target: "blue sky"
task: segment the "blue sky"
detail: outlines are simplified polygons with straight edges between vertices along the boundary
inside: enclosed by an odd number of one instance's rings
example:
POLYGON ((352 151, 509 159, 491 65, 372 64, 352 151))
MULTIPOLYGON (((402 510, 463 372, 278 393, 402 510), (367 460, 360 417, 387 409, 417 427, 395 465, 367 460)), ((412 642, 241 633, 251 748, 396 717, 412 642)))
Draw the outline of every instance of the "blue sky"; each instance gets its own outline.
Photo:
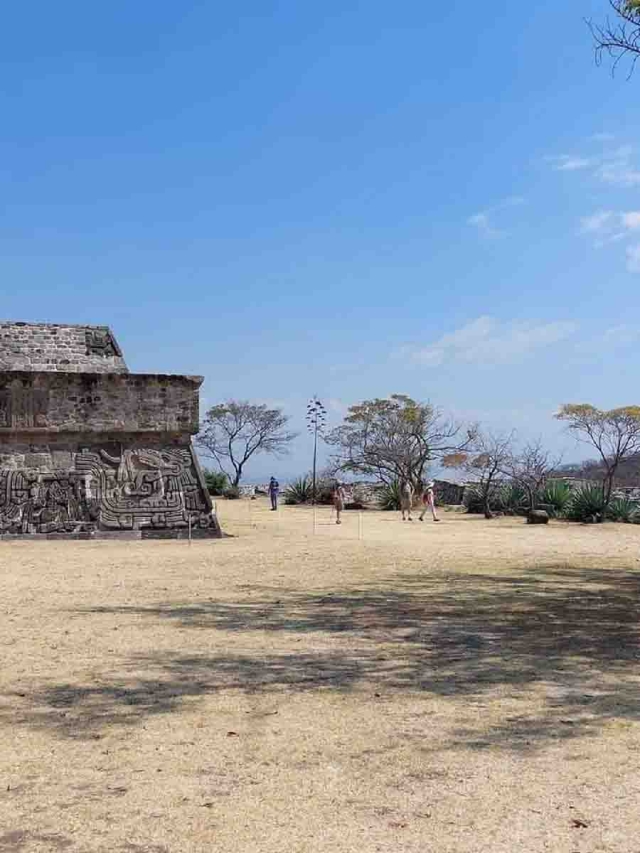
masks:
MULTIPOLYGON (((640 250, 640 71, 630 80, 595 66, 584 16, 604 16, 606 0, 542 0, 534 4, 497 2, 470 13, 467 0, 440 3, 331 0, 321 4, 266 0, 235 3, 153 1, 49 4, 28 1, 5 8, 0 39, 0 193, 0 275, 3 318, 112 324, 133 370, 203 373, 205 403, 236 397, 281 404, 302 426, 306 401, 314 393, 324 399, 336 423, 350 402, 401 391, 494 427, 518 429, 523 438, 540 436, 569 457, 582 455, 551 417, 562 401, 587 401, 605 407, 639 402, 631 378, 638 373, 640 250)), ((303 434, 288 461, 259 461, 249 473, 259 479, 275 468, 285 474, 308 468, 309 442, 303 434)))

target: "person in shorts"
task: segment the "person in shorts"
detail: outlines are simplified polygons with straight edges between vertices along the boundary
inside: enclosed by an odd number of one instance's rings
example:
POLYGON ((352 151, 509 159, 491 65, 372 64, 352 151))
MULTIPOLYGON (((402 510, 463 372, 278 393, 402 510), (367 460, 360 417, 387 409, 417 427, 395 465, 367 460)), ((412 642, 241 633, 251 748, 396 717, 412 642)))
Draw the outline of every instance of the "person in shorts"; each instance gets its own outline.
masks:
POLYGON ((431 511, 434 523, 439 521, 436 512, 434 487, 435 489, 435 483, 431 480, 427 485, 422 497, 423 509, 419 516, 419 521, 424 521, 424 517, 427 510, 431 511))
POLYGON ((409 481, 405 481, 401 486, 400 493, 400 505, 402 520, 412 521, 412 510, 414 494, 414 490, 412 485, 409 481))

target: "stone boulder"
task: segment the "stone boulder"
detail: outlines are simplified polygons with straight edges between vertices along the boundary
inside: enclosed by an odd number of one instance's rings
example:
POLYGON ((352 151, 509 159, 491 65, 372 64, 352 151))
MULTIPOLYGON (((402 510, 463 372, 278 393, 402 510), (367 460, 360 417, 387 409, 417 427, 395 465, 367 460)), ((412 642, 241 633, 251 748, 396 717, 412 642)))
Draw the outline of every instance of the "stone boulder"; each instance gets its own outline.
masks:
POLYGON ((527 515, 527 524, 548 524, 549 520, 549 514, 544 510, 530 510, 527 515))

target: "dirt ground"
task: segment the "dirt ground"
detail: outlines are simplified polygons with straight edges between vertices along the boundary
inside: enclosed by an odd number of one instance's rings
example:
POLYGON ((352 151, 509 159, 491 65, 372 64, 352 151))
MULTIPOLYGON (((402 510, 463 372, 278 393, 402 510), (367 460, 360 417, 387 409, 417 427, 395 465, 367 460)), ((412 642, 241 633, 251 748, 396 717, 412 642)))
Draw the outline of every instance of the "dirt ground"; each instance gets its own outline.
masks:
POLYGON ((328 509, 312 510, 286 507, 272 514, 262 500, 219 503, 222 527, 234 537, 215 542, 0 543, 0 851, 94 853, 207 853, 213 851, 288 853, 529 851, 635 853, 640 850, 640 527, 622 525, 529 527, 517 518, 492 521, 446 512, 441 523, 402 523, 396 513, 349 513, 337 528, 328 509))

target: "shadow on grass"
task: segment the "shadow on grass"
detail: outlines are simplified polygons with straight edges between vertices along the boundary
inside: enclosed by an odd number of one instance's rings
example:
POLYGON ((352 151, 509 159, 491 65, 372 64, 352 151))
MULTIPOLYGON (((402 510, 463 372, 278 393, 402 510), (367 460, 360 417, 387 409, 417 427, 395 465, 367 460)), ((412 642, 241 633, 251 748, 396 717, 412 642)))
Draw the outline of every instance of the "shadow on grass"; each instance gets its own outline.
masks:
POLYGON ((250 587, 254 594, 246 604, 215 601, 135 607, 98 607, 83 611, 87 614, 121 614, 175 623, 178 627, 231 633, 280 632, 293 642, 334 637, 331 651, 303 651, 290 654, 220 655, 212 656, 176 654, 131 658, 127 671, 146 674, 144 679, 124 676, 120 681, 85 685, 57 684, 25 697, 12 712, 12 722, 49 728, 64 736, 97 737, 105 726, 137 724, 149 716, 177 711, 189 700, 226 689, 259 694, 326 690, 361 693, 364 701, 380 701, 397 692, 462 700, 460 710, 475 704, 480 708, 491 698, 526 699, 529 689, 539 688, 542 700, 491 724, 479 718, 468 727, 461 723, 451 736, 451 744, 483 749, 489 747, 529 748, 554 740, 595 734, 607 720, 640 721, 640 574, 629 571, 547 567, 506 575, 397 575, 375 586, 339 591, 332 595, 250 587), (344 640, 336 650, 336 634, 344 640))

